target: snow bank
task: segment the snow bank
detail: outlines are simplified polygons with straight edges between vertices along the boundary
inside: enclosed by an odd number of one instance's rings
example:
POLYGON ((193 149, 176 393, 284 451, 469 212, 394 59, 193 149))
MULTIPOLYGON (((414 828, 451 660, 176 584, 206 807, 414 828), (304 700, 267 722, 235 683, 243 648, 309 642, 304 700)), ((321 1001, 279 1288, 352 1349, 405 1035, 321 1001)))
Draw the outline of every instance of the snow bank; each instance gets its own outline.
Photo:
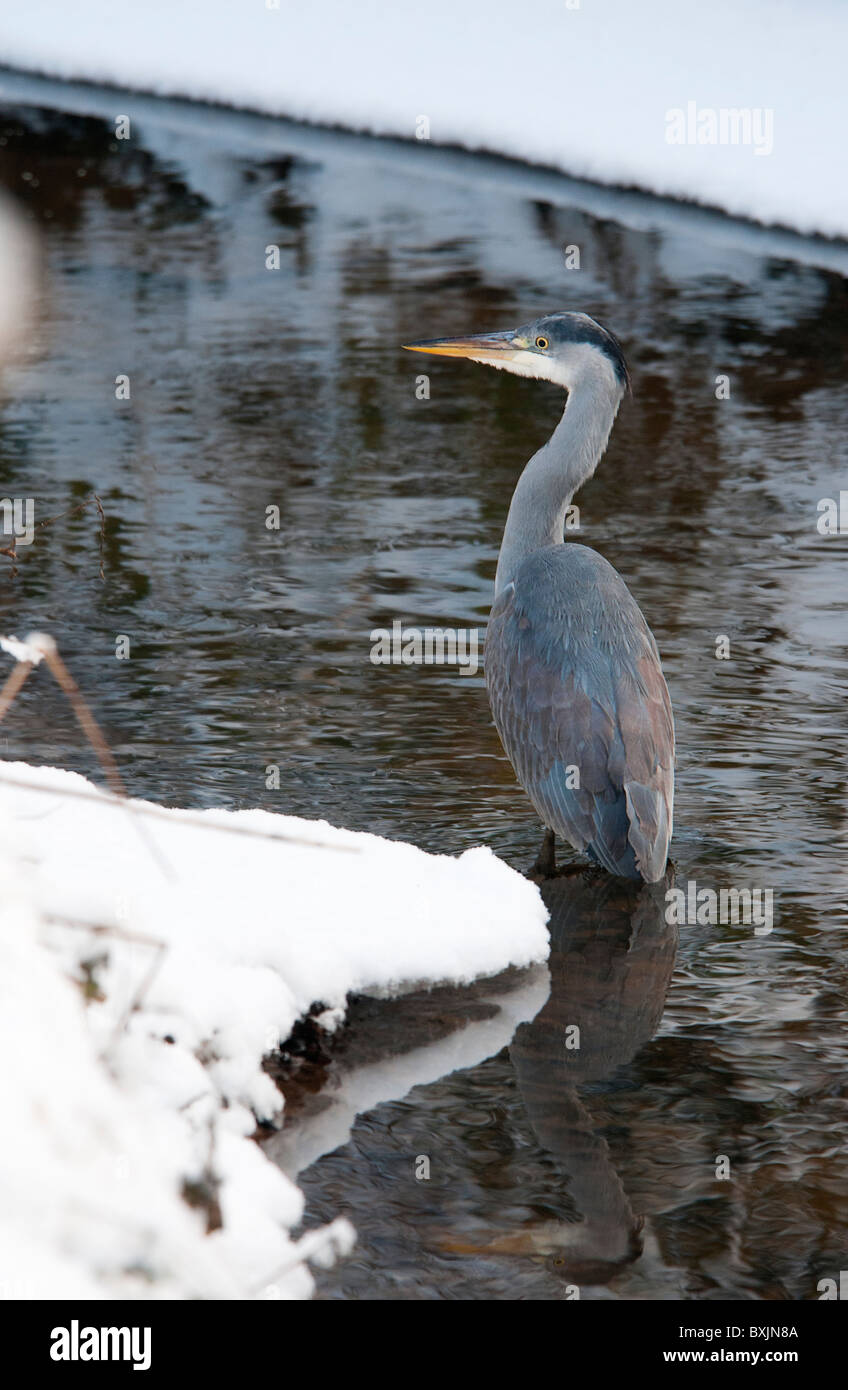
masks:
POLYGON ((489 150, 553 166, 573 175, 705 202, 754 219, 835 235, 848 234, 848 188, 841 177, 846 98, 842 71, 848 35, 848 9, 829 0, 812 0, 802 8, 776 0, 644 0, 527 0, 520 8, 504 0, 431 0, 425 8, 392 0, 352 7, 343 0, 314 0, 307 6, 276 0, 240 5, 230 0, 149 0, 143 5, 115 6, 108 0, 80 0, 63 10, 52 0, 29 0, 4 17, 0 61, 29 70, 241 106, 275 114, 415 139, 428 130, 431 141, 489 150), (668 112, 687 111, 690 101, 699 112, 772 112, 773 146, 667 143, 668 112))
POLYGON ((408 983, 442 980, 457 982, 546 958, 546 912, 536 889, 483 848, 454 859, 429 856, 413 847, 259 811, 189 813, 140 802, 121 803, 74 773, 0 762, 0 836, 4 890, 0 915, 0 1045, 11 1064, 0 1071, 0 1104, 6 1137, 0 1156, 0 1297, 305 1297, 313 1285, 304 1258, 326 1259, 350 1247, 352 1232, 345 1221, 294 1242, 289 1234, 303 1211, 300 1192, 249 1138, 257 1118, 278 1117, 282 1099, 259 1064, 315 1001, 342 1011, 349 990, 398 992, 408 983))

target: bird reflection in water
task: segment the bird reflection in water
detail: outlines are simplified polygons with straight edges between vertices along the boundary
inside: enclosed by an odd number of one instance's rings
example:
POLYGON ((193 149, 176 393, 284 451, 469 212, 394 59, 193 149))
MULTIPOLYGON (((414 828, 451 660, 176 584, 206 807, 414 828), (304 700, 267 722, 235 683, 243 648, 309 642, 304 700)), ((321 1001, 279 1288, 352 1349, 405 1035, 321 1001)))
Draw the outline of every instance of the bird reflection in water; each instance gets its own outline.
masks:
POLYGON ((665 891, 674 882, 671 869, 660 883, 639 885, 590 869, 544 881, 541 890, 551 918, 550 997, 535 1019, 518 1027, 509 1050, 530 1123, 540 1144, 551 1154, 564 1177, 568 1196, 582 1219, 546 1220, 493 1236, 491 1232, 444 1237, 438 1244, 447 1253, 522 1256, 543 1259, 556 1274, 577 1285, 605 1285, 642 1254, 642 1219, 635 1213, 612 1162, 609 1147, 579 1092, 611 1078, 653 1037, 661 1019, 676 952, 678 928, 665 922, 665 891))

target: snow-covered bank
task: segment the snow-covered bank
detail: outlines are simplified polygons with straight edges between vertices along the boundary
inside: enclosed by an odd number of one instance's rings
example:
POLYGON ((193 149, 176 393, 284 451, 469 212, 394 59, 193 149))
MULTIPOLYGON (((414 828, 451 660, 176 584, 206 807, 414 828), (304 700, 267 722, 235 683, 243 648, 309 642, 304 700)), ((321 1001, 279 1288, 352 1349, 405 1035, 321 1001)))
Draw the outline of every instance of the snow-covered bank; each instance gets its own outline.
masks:
MULTIPOLYGON (((0 937, 0 1035, 6 1057, 16 1059, 0 1075, 0 1100, 6 1137, 0 1162, 0 1296, 304 1297, 312 1289, 303 1249, 289 1237, 303 1210, 299 1191, 251 1142, 256 1117, 275 1118, 282 1100, 260 1063, 315 1001, 341 1012, 349 990, 401 992, 409 982, 462 981, 547 957, 546 912, 536 889, 483 848, 452 858, 430 856, 410 846, 260 811, 189 813, 117 801, 74 773, 0 762, 0 818, 4 888, 0 937)), ((320 1259, 349 1246, 352 1234, 344 1222, 306 1239, 320 1259)))
POLYGON ((529 0, 519 9, 503 0, 432 0, 426 9, 389 1, 350 8, 339 0, 317 0, 305 7, 269 0, 245 7, 228 0, 154 0, 117 10, 105 0, 82 0, 64 12, 49 0, 30 0, 6 17, 0 42, 0 61, 31 71, 219 102, 304 120, 481 149, 550 165, 578 177, 641 188, 722 207, 731 213, 829 235, 848 235, 848 191, 840 178, 845 104, 842 64, 848 33, 848 10, 825 0, 813 0, 802 9, 774 0, 713 0, 650 0, 639 6, 627 0, 529 0), (721 143, 721 112, 745 112, 768 139, 721 143), (674 111, 685 113, 684 144, 669 141, 674 111), (709 140, 713 112, 717 141, 709 140))

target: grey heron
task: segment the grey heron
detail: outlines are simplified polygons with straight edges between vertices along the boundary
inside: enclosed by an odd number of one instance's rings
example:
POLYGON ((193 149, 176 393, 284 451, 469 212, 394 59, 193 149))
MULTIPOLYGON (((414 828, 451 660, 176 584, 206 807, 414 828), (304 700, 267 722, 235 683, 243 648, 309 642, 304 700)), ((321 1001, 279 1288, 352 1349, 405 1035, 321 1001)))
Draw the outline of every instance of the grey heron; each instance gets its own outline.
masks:
POLYGON ((550 439, 527 462, 513 494, 499 556, 485 651, 485 675, 494 721, 513 768, 547 829, 536 869, 543 874, 555 873, 555 838, 557 834, 613 874, 655 883, 664 875, 672 827, 675 739, 671 704, 655 640, 640 609, 618 572, 597 551, 564 538, 565 513, 575 493, 595 472, 630 380, 621 347, 611 333, 584 313, 556 311, 508 332, 422 341, 407 345, 413 351, 466 358, 520 375, 554 382, 568 393, 564 412, 550 439))

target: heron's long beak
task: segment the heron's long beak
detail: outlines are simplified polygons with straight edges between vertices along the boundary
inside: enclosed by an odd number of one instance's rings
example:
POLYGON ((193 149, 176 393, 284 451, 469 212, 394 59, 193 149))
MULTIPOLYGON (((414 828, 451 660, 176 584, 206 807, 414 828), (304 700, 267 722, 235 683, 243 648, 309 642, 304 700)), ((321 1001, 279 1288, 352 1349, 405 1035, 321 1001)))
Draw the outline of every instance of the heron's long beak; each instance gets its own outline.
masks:
POLYGON ((432 354, 466 358, 478 361, 499 361, 512 360, 521 351, 521 347, 516 341, 513 333, 494 333, 463 337, 428 340, 402 346, 407 350, 432 354))

